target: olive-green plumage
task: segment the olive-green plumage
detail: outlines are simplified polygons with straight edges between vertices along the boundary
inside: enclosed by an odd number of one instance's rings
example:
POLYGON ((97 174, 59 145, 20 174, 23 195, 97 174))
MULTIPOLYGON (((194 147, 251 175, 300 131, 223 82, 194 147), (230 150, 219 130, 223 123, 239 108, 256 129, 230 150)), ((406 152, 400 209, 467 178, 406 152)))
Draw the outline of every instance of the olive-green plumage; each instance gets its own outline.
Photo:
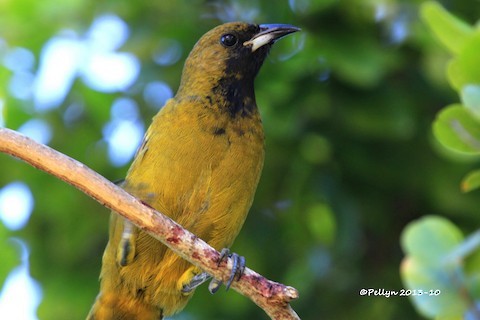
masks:
MULTIPOLYGON (((229 23, 217 27, 205 34, 197 43, 186 60, 179 89, 175 97, 168 101, 155 117, 129 170, 124 185, 126 190, 154 208, 170 217, 218 250, 231 245, 241 228, 252 203, 264 160, 264 135, 260 116, 256 105, 253 85, 254 79, 264 60, 272 43, 282 36, 298 30, 294 27, 283 25, 268 25, 264 26, 242 23, 229 23)), ((200 270, 179 257, 158 241, 134 226, 116 214, 112 213, 110 227, 110 238, 103 257, 100 292, 87 320, 158 319, 178 312, 185 306, 191 296, 182 292, 183 286, 189 283, 200 270)))

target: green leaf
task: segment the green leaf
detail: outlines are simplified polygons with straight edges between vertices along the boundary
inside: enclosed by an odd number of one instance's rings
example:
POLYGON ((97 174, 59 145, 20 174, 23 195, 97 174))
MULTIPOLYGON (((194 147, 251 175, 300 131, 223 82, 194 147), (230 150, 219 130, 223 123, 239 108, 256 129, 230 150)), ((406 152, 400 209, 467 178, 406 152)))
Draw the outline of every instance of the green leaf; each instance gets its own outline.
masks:
POLYGON ((478 62, 478 53, 480 50, 480 32, 477 32, 467 40, 465 42, 461 50, 456 58, 452 60, 448 67, 447 72, 448 78, 453 87, 458 91, 462 91, 464 86, 474 84, 480 84, 480 65, 478 62))
POLYGON ((401 267, 401 276, 406 288, 427 293, 419 295, 415 294, 410 296, 419 312, 428 317, 456 317, 464 314, 468 304, 459 293, 457 271, 459 260, 452 261, 449 257, 462 242, 463 236, 460 230, 448 220, 438 216, 427 216, 409 224, 404 230, 401 237, 402 246, 407 256, 403 261, 401 267), (438 294, 430 294, 438 291, 438 294))
POLYGON ((438 265, 446 256, 452 250, 462 241, 463 236, 459 229, 454 224, 443 218, 435 216, 427 216, 419 220, 411 223, 405 228, 401 238, 402 247, 406 254, 426 264, 438 265))
POLYGON ((455 54, 459 53, 466 41, 474 32, 473 28, 458 18, 452 15, 436 2, 425 2, 421 8, 421 14, 422 18, 437 37, 448 50, 455 54))
POLYGON ((468 82, 459 62, 458 59, 452 59, 448 64, 446 70, 447 77, 449 82, 453 89, 457 90, 457 91, 461 90, 463 84, 468 83, 468 82))
POLYGON ((475 116, 478 119, 480 119, 480 85, 475 85, 471 84, 463 87, 461 91, 461 97, 463 105, 469 110, 471 114, 475 116))
POLYGON ((480 170, 476 170, 467 174, 467 176, 462 180, 461 185, 461 190, 464 192, 469 192, 476 189, 480 187, 480 170))
POLYGON ((465 259, 474 253, 477 252, 480 247, 480 230, 468 236, 460 245, 459 245, 453 250, 449 254, 447 258, 447 263, 453 263, 451 264, 457 263, 460 261, 465 261, 465 259))
POLYGON ((457 152, 476 155, 480 153, 480 123, 473 118, 467 110, 466 108, 459 104, 455 104, 445 108, 438 114, 433 126, 433 132, 438 141, 446 147, 457 152))
POLYGON ((478 300, 479 300, 480 296, 480 251, 478 239, 480 231, 476 231, 473 235, 470 235, 468 240, 471 244, 472 242, 471 238, 477 237, 477 241, 475 251, 471 252, 464 260, 464 271, 467 278, 466 283, 468 287, 468 290, 471 296, 478 300))
POLYGON ((409 295, 418 312, 425 316, 430 318, 439 317, 451 317, 458 317, 462 315, 467 308, 468 304, 464 302, 458 292, 458 290, 451 281, 452 277, 452 270, 443 270, 433 265, 428 266, 424 264, 418 259, 407 257, 402 262, 400 270, 405 289, 414 291, 417 293, 421 290, 426 293, 419 295, 409 295))

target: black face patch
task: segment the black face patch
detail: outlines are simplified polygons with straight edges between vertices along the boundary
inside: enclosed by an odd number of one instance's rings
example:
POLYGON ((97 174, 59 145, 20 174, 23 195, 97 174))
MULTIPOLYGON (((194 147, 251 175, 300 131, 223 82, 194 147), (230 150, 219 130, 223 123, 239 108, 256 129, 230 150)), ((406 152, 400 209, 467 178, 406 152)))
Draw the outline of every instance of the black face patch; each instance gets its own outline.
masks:
POLYGON ((217 101, 228 113, 233 118, 239 116, 245 117, 251 115, 256 108, 253 85, 253 81, 245 81, 241 78, 239 79, 235 77, 227 77, 219 80, 216 86, 213 87, 214 96, 222 97, 222 101, 217 101))
MULTIPOLYGON (((253 52, 249 46, 244 46, 243 43, 249 40, 261 30, 258 25, 251 24, 242 29, 224 33, 221 37, 225 42, 226 35, 233 35, 237 38, 234 45, 228 47, 224 45, 225 55, 223 75, 212 88, 212 97, 222 97, 221 101, 214 101, 219 104, 221 108, 225 109, 232 118, 239 116, 244 117, 250 116, 256 108, 253 84, 254 80, 262 65, 270 49, 270 44, 265 45, 253 52)), ((233 43, 233 39, 227 39, 233 43)))

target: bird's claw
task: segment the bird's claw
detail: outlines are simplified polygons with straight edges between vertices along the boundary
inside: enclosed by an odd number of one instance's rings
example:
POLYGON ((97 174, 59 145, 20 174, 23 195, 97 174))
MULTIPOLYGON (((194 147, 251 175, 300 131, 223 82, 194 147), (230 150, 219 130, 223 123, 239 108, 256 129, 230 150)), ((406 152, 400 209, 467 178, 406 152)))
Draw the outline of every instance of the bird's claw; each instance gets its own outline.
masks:
MULTIPOLYGON (((244 257, 239 255, 235 253, 230 253, 230 250, 227 248, 223 248, 220 253, 220 257, 217 264, 218 266, 226 259, 230 257, 233 259, 233 264, 230 277, 226 284, 226 290, 228 290, 235 279, 239 280, 243 274, 245 269, 246 261, 244 257)), ((205 272, 202 272, 194 276, 188 284, 183 285, 182 289, 182 293, 187 294, 192 291, 200 285, 205 282, 212 278, 212 276, 205 272)), ((210 283, 208 287, 209 292, 212 294, 216 293, 223 283, 222 281, 217 279, 213 278, 210 283)))
MULTIPOLYGON (((233 260, 233 264, 230 277, 226 284, 226 290, 228 290, 235 279, 239 280, 243 274, 245 269, 246 261, 244 257, 239 255, 235 253, 230 253, 230 250, 227 248, 223 248, 221 251, 219 260, 218 261, 218 265, 227 258, 231 257, 233 260)), ((223 282, 220 280, 213 278, 209 285, 209 291, 213 294, 217 292, 223 282)))
POLYGON ((208 289, 211 294, 215 294, 221 286, 223 282, 220 280, 216 280, 218 279, 213 278, 210 282, 208 286, 208 289))
POLYGON ((191 292, 200 285, 205 282, 209 280, 212 276, 205 272, 203 272, 194 276, 188 284, 183 285, 182 292, 182 293, 187 294, 191 292))

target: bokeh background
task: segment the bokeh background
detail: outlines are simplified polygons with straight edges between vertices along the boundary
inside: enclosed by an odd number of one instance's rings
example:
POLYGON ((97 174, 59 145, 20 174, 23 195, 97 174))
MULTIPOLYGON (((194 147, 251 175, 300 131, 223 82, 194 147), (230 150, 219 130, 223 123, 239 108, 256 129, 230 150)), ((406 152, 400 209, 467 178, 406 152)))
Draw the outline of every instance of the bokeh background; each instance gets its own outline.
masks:
MULTIPOLYGON (((440 108, 459 99, 443 75, 448 56, 419 19, 420 0, 289 0, 191 1, 0 0, 0 125, 20 131, 80 161, 111 180, 122 179, 149 121, 178 87, 183 62, 196 40, 205 32, 222 22, 240 20, 262 23, 289 23, 301 27, 303 31, 276 44, 256 80, 256 92, 266 131, 266 162, 254 205, 233 250, 245 256, 248 266, 269 278, 298 288, 301 297, 291 305, 303 319, 421 319, 407 297, 360 297, 361 288, 403 289, 398 269, 403 256, 398 240, 406 223, 431 213, 449 218, 467 234, 477 229, 480 221, 478 191, 464 195, 458 187, 462 177, 479 163, 477 158, 454 155, 440 146, 431 133, 431 124, 440 108)), ((0 155, 0 280, 0 319, 84 319, 97 293, 101 257, 107 238, 108 211, 72 187, 9 156, 0 155)), ((233 290, 212 295, 202 286, 184 311, 173 319, 266 319, 264 312, 233 290)), ((451 12, 473 25, 480 16, 480 6, 473 0, 440 1, 451 12)))

